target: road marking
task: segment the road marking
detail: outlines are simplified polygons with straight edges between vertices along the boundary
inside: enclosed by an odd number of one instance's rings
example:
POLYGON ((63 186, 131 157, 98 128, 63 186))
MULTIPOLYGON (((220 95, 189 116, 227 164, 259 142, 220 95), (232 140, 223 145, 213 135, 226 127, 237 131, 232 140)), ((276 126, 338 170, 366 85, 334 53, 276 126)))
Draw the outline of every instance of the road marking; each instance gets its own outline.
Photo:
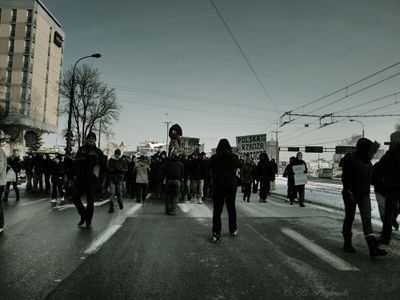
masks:
POLYGON ((335 268, 342 271, 359 271, 359 269, 326 250, 305 237, 298 233, 292 230, 284 227, 281 231, 287 236, 300 244, 305 248, 321 259, 325 261, 331 265, 335 268))
POLYGON ((98 251, 103 244, 123 225, 111 225, 95 240, 92 243, 85 251, 84 253, 89 255, 94 254, 98 251))
MULTIPOLYGON (((57 207, 59 211, 61 211, 69 208, 73 208, 76 206, 73 204, 63 204, 65 205, 56 206, 56 209, 57 207)), ((109 199, 105 199, 107 200, 104 200, 100 202, 95 202, 94 205, 95 207, 100 206, 109 202, 109 199)))
POLYGON ((39 202, 48 201, 50 201, 50 198, 44 198, 37 200, 33 202, 23 203, 18 206, 26 206, 35 204, 39 202))
POLYGON ((138 211, 141 206, 141 204, 137 203, 132 207, 125 213, 115 213, 113 217, 110 222, 110 225, 98 236, 84 252, 84 253, 89 255, 91 254, 95 254, 105 242, 106 242, 117 232, 119 228, 121 228, 127 217, 129 217, 136 213, 136 211, 138 211))
POLYGON ((271 246, 275 246, 274 243, 269 240, 263 235, 260 233, 253 227, 249 224, 246 224, 249 228, 257 234, 263 241, 267 243, 271 246))

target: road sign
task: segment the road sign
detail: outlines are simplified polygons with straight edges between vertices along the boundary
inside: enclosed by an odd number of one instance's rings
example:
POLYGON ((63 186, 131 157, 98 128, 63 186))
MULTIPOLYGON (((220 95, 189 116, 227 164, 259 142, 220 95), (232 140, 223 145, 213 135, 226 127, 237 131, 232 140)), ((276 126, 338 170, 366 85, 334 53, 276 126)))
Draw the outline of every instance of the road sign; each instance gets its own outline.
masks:
POLYGON ((335 149, 335 153, 338 154, 344 154, 353 152, 357 149, 356 148, 355 146, 336 146, 335 149))
POLYGON ((316 153, 322 153, 323 151, 323 147, 321 146, 306 146, 305 148, 305 152, 316 153))

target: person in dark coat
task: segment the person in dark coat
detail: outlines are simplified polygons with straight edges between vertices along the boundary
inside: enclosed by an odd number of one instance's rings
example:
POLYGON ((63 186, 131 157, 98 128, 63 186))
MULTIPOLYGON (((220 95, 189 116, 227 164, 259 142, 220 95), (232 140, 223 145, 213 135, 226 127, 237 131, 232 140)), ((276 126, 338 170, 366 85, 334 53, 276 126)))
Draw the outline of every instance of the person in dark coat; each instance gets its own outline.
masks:
POLYGON ((178 151, 175 149, 171 151, 170 156, 166 161, 165 170, 166 189, 165 204, 165 213, 169 215, 176 215, 177 205, 179 198, 181 181, 184 176, 184 166, 178 157, 179 155, 178 151))
POLYGON ((228 212, 229 230, 232 235, 237 235, 236 213, 235 202, 237 187, 237 181, 236 172, 241 166, 238 156, 232 153, 232 149, 227 139, 221 139, 218 144, 216 150, 216 154, 212 155, 210 161, 210 170, 212 178, 213 200, 213 213, 212 240, 214 242, 220 242, 221 224, 221 216, 225 202, 228 212))
POLYGON ((54 207, 57 203, 57 190, 60 197, 60 200, 62 204, 64 201, 64 192, 63 188, 64 182, 64 170, 63 166, 62 157, 61 155, 57 155, 52 161, 50 165, 51 169, 51 173, 52 193, 52 198, 51 203, 54 207))
MULTIPOLYGON (((304 200, 305 202, 305 184, 297 184, 295 179, 294 181, 295 195, 298 196, 299 204, 300 207, 305 207, 304 200)), ((294 167, 297 166, 304 166, 304 174, 308 174, 308 170, 307 166, 305 162, 302 158, 303 158, 303 156, 301 152, 298 152, 294 161, 293 160, 292 170, 294 170, 294 167)))
POLYGON ((51 189, 51 180, 50 180, 52 172, 53 162, 53 161, 49 154, 45 154, 45 158, 43 162, 43 170, 45 187, 45 191, 46 193, 50 193, 51 189))
POLYGON ((355 152, 346 154, 340 161, 339 166, 342 167, 342 179, 343 187, 342 194, 345 210, 345 217, 343 222, 342 233, 344 240, 343 250, 346 252, 355 253, 356 251, 352 245, 352 227, 355 215, 357 205, 358 205, 360 213, 364 235, 366 241, 368 245, 370 256, 378 256, 387 255, 386 251, 378 247, 378 242, 373 231, 371 221, 371 210, 370 189, 373 167, 370 161, 379 148, 379 144, 373 142, 366 138, 362 138, 357 141, 355 152))
POLYGON ((389 149, 380 160, 381 167, 386 200, 385 199, 384 219, 383 223, 382 234, 380 238, 380 242, 387 245, 390 243, 392 230, 393 220, 397 217, 400 198, 400 131, 394 131, 390 137, 390 144, 389 149))
POLYGON ((123 193, 123 182, 125 178, 125 175, 128 170, 128 166, 125 159, 121 155, 121 150, 117 148, 114 152, 114 156, 111 157, 108 162, 107 169, 109 180, 109 190, 110 196, 109 209, 109 213, 114 212, 114 199, 116 195, 117 200, 120 209, 123 209, 122 195, 123 193))
POLYGON ((74 181, 75 183, 72 192, 72 200, 76 207, 81 218, 81 219, 77 226, 82 226, 86 221, 86 228, 91 228, 91 222, 93 217, 94 207, 94 201, 97 196, 101 177, 102 179, 106 170, 107 162, 103 153, 100 149, 96 147, 96 134, 90 131, 86 138, 86 143, 79 148, 75 156, 75 175, 74 181), (81 197, 86 190, 87 206, 85 207, 82 202, 81 197))
POLYGON ((257 180, 259 181, 260 185, 260 191, 259 195, 260 197, 259 202, 267 202, 267 198, 270 190, 270 182, 275 180, 275 176, 271 165, 267 153, 261 153, 259 156, 259 161, 257 165, 256 172, 257 180))
POLYGON ((16 201, 20 201, 20 191, 18 187, 18 174, 20 173, 21 169, 21 161, 19 156, 17 152, 13 150, 13 154, 7 159, 7 173, 11 168, 14 173, 13 177, 11 180, 7 180, 7 181, 4 192, 4 197, 3 201, 7 201, 10 189, 11 184, 12 185, 16 195, 16 201))
POLYGON ((34 167, 33 157, 32 153, 28 153, 27 156, 25 156, 22 163, 22 167, 25 171, 26 177, 26 190, 28 191, 32 190, 33 169, 34 167))
POLYGON ((294 200, 296 197, 296 190, 294 182, 294 179, 293 164, 296 158, 296 157, 292 156, 289 160, 289 164, 286 167, 283 173, 283 177, 287 177, 287 198, 289 199, 290 205, 293 205, 294 200))
POLYGON ((251 186, 255 176, 256 169, 254 163, 251 158, 251 157, 248 156, 242 165, 240 171, 240 175, 242 184, 243 192, 243 201, 251 202, 250 201, 251 191, 251 186))

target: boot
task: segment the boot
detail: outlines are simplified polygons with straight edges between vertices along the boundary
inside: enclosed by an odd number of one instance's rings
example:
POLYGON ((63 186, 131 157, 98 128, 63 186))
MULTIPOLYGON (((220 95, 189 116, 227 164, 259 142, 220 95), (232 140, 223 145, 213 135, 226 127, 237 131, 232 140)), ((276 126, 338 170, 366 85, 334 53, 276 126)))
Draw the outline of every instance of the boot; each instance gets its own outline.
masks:
POLYGON ((352 245, 352 234, 350 233, 342 233, 344 240, 343 251, 350 253, 355 253, 356 251, 354 247, 352 245))
POLYGON ((369 248, 369 253, 371 257, 379 256, 383 256, 387 254, 389 252, 385 251, 387 250, 381 249, 377 246, 379 245, 375 235, 369 235, 365 237, 365 238, 369 248))
POLYGON ((20 193, 19 189, 15 189, 16 197, 16 201, 19 201, 20 199, 20 193))

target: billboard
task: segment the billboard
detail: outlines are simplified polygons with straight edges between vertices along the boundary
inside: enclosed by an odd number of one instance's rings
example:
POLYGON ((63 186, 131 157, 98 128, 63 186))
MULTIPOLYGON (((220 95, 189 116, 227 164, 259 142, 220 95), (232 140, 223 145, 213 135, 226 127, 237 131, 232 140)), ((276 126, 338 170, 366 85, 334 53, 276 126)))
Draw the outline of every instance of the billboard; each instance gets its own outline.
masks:
POLYGON ((246 154, 257 155, 261 153, 266 152, 267 148, 267 139, 266 134, 256 134, 258 135, 254 135, 240 136, 236 137, 236 142, 238 150, 238 153, 242 154, 246 154))

